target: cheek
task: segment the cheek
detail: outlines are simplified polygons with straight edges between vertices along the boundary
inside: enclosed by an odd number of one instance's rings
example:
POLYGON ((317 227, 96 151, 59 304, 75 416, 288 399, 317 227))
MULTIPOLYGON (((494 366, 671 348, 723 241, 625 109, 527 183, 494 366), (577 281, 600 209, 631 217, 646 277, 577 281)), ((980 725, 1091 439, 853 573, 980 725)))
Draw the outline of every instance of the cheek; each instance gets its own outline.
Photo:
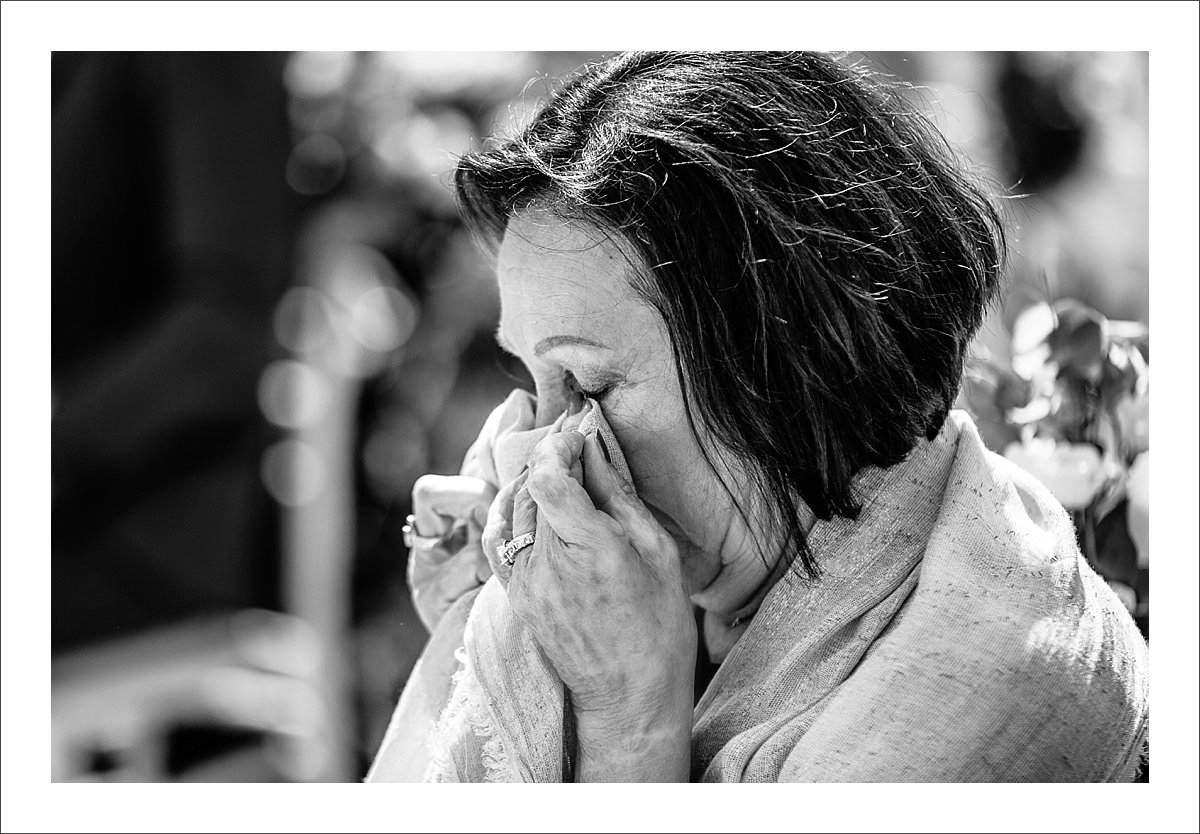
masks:
POLYGON ((690 517, 703 502, 697 500, 703 491, 696 489, 711 477, 684 415, 681 403, 650 389, 636 397, 629 395, 606 410, 606 415, 626 457, 640 497, 671 516, 690 533, 694 526, 690 517))

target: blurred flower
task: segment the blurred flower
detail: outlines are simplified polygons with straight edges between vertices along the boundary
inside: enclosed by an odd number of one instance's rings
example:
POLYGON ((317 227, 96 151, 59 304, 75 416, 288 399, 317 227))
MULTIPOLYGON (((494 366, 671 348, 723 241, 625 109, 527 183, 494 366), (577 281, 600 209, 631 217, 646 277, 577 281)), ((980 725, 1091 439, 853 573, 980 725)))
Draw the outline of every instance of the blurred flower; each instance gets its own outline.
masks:
POLYGON ((1105 318, 1096 311, 1084 304, 1073 299, 1060 299, 1054 306, 1056 324, 1053 330, 1046 338, 1046 343, 1050 350, 1049 360, 1058 366, 1060 374, 1094 382, 1100 381, 1104 371, 1104 363, 1108 353, 1108 338, 1105 318))
POLYGON ((1034 476, 1049 489, 1066 508, 1072 510, 1082 509, 1090 503, 1108 478, 1108 473, 1099 453, 1094 446, 1087 444, 1057 443, 1050 439, 1033 437, 1019 443, 1012 443, 1004 450, 1004 456, 1034 476))
POLYGON ((1019 376, 1027 380, 1032 380, 1036 374, 1045 364, 1050 355, 1050 349, 1046 342, 1047 337, 1053 332, 1056 323, 1054 312, 1050 305, 1045 303, 1038 303, 1027 308, 1018 315, 1013 324, 1011 338, 1013 371, 1019 376))
POLYGON ((1137 551, 1137 566, 1142 569, 1148 568, 1149 545, 1149 452, 1145 451, 1138 455, 1129 469, 1127 491, 1128 502, 1127 517, 1128 531, 1137 551))
POLYGON ((1119 429, 1127 454, 1136 456, 1149 448, 1149 397, 1146 391, 1135 391, 1122 397, 1115 405, 1114 412, 1119 429))

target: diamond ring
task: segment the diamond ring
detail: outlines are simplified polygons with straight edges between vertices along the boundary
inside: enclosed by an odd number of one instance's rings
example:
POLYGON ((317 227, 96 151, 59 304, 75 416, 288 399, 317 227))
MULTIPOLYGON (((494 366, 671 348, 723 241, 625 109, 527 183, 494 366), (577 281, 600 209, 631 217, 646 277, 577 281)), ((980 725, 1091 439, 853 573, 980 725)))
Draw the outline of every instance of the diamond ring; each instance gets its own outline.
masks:
POLYGON ((533 532, 529 532, 518 536, 505 544, 497 548, 497 553, 499 558, 502 563, 509 567, 513 567, 517 555, 519 551, 533 544, 535 537, 533 532))
POLYGON ((418 533, 416 529, 416 520, 415 515, 409 514, 401 530, 406 548, 419 548, 428 549, 439 545, 446 536, 425 536, 418 533))

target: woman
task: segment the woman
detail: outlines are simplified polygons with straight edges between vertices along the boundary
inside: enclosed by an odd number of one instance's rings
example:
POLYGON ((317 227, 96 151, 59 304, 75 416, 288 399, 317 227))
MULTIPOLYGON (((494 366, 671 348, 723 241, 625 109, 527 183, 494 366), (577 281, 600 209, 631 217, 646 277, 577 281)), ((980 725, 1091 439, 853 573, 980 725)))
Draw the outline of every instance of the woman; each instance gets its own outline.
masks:
POLYGON ((1002 238, 990 204, 954 167, 938 137, 857 71, 821 54, 634 52, 588 68, 557 94, 520 137, 463 158, 455 180, 464 215, 494 251, 502 303, 499 338, 532 372, 537 396, 516 392, 493 413, 457 478, 423 478, 415 492, 414 595, 432 634, 369 777, 375 779, 607 781, 1114 780, 1133 778, 1147 729, 1146 648, 1126 612, 1079 555, 1067 515, 1042 486, 984 449, 968 417, 952 411, 967 348, 1000 281, 1002 238))

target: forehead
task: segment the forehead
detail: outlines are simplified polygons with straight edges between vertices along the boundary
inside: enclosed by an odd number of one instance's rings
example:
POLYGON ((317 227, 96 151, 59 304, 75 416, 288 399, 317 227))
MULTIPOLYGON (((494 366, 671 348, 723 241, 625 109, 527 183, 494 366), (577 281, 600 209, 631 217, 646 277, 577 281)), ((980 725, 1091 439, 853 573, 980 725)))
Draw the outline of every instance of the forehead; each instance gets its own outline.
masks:
POLYGON ((528 211, 517 215, 510 220, 496 261, 505 329, 512 319, 541 321, 547 323, 574 323, 575 327, 604 326, 632 315, 640 317, 648 311, 632 291, 629 281, 632 270, 630 260, 615 241, 584 224, 565 220, 543 211, 528 211))

